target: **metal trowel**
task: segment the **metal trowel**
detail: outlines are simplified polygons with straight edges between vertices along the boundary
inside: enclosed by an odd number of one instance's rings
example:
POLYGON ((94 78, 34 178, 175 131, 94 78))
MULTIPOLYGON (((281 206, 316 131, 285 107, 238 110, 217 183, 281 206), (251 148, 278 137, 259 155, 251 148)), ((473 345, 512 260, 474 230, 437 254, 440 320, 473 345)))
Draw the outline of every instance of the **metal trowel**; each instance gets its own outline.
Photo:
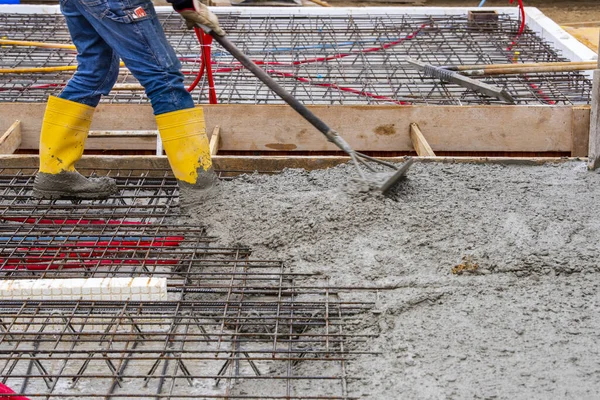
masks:
POLYGON ((199 25, 199 27, 209 34, 225 49, 246 68, 280 97, 306 120, 324 135, 327 139, 349 155, 357 169, 361 179, 371 185, 375 186, 385 194, 389 191, 404 178, 406 173, 414 161, 413 159, 409 159, 399 167, 391 163, 354 151, 342 137, 316 116, 281 86, 262 69, 258 66, 244 54, 231 42, 224 36, 220 36, 205 26, 199 25), (367 177, 361 166, 375 175, 376 171, 368 162, 376 163, 395 170, 393 174, 384 180, 367 177))

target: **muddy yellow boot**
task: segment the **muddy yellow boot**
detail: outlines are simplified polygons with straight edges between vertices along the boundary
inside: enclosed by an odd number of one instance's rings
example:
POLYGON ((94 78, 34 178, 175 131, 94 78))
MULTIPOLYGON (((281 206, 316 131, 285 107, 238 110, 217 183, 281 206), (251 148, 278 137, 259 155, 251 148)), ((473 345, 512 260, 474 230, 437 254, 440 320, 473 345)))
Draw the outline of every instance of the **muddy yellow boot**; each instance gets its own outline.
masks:
POLYGON ((40 140, 40 169, 34 180, 33 196, 38 198, 53 199, 66 198, 89 199, 99 199, 108 197, 118 192, 115 181, 109 177, 95 178, 86 178, 76 171, 74 165, 81 158, 94 111, 93 107, 56 97, 50 96, 48 102, 42 125, 40 140))
POLYGON ((202 200, 203 193, 212 188, 216 180, 216 176, 212 168, 212 162, 210 154, 209 143, 205 129, 203 110, 198 107, 161 114, 156 116, 156 120, 166 154, 182 193, 193 194, 197 200, 202 200))

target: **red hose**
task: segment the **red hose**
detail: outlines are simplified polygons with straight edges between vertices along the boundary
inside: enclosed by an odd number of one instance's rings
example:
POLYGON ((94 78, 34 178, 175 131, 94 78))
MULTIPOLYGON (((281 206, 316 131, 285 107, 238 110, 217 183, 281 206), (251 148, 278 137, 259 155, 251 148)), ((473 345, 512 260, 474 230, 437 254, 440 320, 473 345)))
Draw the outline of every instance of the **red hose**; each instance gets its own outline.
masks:
MULTIPOLYGON (((384 50, 397 45, 405 41, 414 39, 422 29, 429 24, 423 24, 412 33, 404 37, 394 41, 386 43, 381 46, 368 48, 363 50, 359 50, 347 53, 342 53, 324 57, 318 57, 286 63, 282 62, 268 62, 260 60, 252 60, 256 65, 293 66, 318 62, 324 62, 336 59, 340 59, 354 55, 358 55, 368 53, 384 50)), ((226 72, 231 72, 245 68, 240 64, 240 66, 220 68, 214 71, 215 73, 226 72)))
POLYGON ((96 261, 92 260, 81 261, 77 259, 67 259, 67 263, 61 264, 56 262, 63 262, 66 260, 61 260, 51 256, 36 258, 36 261, 24 260, 20 257, 17 261, 9 262, 9 260, 15 260, 14 258, 4 259, 0 259, 0 271, 5 270, 36 270, 40 271, 47 270, 75 269, 86 268, 93 268, 108 265, 143 265, 147 266, 170 265, 177 265, 178 260, 163 259, 146 259, 142 260, 124 259, 105 259, 96 261), (28 262, 28 264, 23 264, 22 261, 28 262))
MULTIPOLYGON (((523 0, 518 0, 518 4, 520 12, 521 18, 521 23, 517 34, 511 44, 507 47, 507 51, 511 51, 518 42, 520 36, 524 33, 526 25, 526 15, 523 0)), ((523 74, 523 78, 527 81, 528 85, 548 104, 553 105, 557 103, 544 93, 544 92, 539 86, 531 81, 527 74, 523 74)), ((510 0, 510 4, 514 4, 514 0, 510 0)))
POLYGON ((15 395, 13 394, 17 394, 11 388, 2 383, 0 383, 0 400, 31 400, 28 398, 23 396, 15 395), (2 396, 2 394, 10 394, 10 396, 2 396))
POLYGON ((209 104, 217 104, 217 100, 212 68, 211 55, 211 48, 212 38, 210 35, 206 34, 199 28, 195 27, 194 30, 195 33, 201 48, 200 58, 201 62, 200 69, 193 83, 187 88, 188 92, 193 91, 197 86, 206 70, 208 86, 209 104))
POLYGON ((209 98, 209 104, 217 104, 217 100, 215 86, 213 76, 211 57, 211 52, 212 36, 206 34, 202 31, 196 27, 196 33, 201 45, 206 66, 206 72, 208 84, 209 98))
MULTIPOLYGON (((526 23, 526 17, 523 0, 518 0, 519 10, 520 8, 521 19, 521 23, 518 32, 513 41, 509 46, 507 49, 509 51, 513 50, 512 49, 516 44, 519 38, 523 33, 525 29, 526 23)), ((514 0, 510 0, 510 4, 514 4, 514 0)))
POLYGON ((326 83, 316 82, 310 79, 302 77, 299 77, 293 74, 274 70, 265 70, 269 74, 282 76, 287 78, 291 78, 301 82, 316 86, 338 89, 338 90, 353 93, 361 96, 395 103, 401 105, 407 105, 411 103, 395 100, 391 98, 384 96, 361 90, 345 87, 343 87, 333 83, 326 83))
POLYGON ((196 88, 200 81, 204 73, 205 65, 204 59, 202 55, 200 57, 200 68, 198 73, 194 81, 193 82, 187 89, 188 92, 191 92, 196 88))
MULTIPOLYGON (((256 61, 252 61, 258 65, 265 65, 292 66, 310 63, 321 62, 344 58, 349 56, 380 51, 397 45, 405 41, 414 39, 422 29, 429 25, 423 23, 420 27, 410 34, 402 38, 382 45, 378 47, 374 47, 347 53, 343 53, 325 57, 318 57, 304 60, 294 61, 290 63, 256 61)), ((353 93, 365 97, 391 102, 402 105, 410 105, 411 103, 392 99, 388 97, 361 90, 340 86, 334 83, 322 82, 316 82, 311 79, 297 76, 291 73, 275 70, 266 70, 267 73, 294 79, 300 82, 307 83, 311 85, 336 89, 342 91, 353 93)), ((215 73, 226 72, 231 72, 245 68, 241 65, 234 67, 220 68, 215 70, 215 73)))
POLYGON ((32 224, 49 225, 106 225, 104 224, 113 225, 142 225, 147 224, 142 222, 134 221, 108 220, 96 219, 89 220, 87 219, 41 219, 30 217, 0 217, 0 219, 7 221, 32 224))

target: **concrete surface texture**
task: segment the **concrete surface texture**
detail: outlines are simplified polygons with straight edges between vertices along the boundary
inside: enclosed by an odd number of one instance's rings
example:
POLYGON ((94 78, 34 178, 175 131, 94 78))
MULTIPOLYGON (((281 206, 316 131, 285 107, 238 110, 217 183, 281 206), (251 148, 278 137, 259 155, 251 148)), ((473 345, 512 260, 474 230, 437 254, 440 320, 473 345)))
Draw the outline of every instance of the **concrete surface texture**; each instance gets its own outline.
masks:
POLYGON ((350 384, 350 394, 372 399, 505 398, 518 399, 595 398, 600 391, 600 378, 598 294, 600 263, 600 173, 588 172, 583 161, 538 166, 420 163, 413 166, 406 180, 390 198, 364 189, 364 185, 351 181, 355 173, 346 165, 323 171, 288 170, 276 176, 246 175, 221 183, 214 197, 192 211, 186 223, 206 225, 210 234, 218 236, 224 245, 240 244, 252 246, 256 257, 283 259, 293 272, 317 272, 330 277, 332 285, 379 287, 378 292, 352 292, 351 296, 366 296, 377 305, 361 322, 359 331, 379 336, 364 349, 382 351, 380 358, 362 357, 348 364, 348 373, 371 376, 350 384))

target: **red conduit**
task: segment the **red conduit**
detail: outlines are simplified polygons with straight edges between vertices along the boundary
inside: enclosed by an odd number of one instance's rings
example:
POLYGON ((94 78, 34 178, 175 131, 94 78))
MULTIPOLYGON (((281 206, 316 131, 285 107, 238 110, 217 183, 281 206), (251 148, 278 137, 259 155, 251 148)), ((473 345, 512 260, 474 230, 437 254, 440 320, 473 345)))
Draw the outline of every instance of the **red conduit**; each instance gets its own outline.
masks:
POLYGON ((28 87, 18 88, 0 88, 0 91, 11 91, 15 90, 19 91, 23 91, 35 89, 47 89, 53 87, 62 87, 66 85, 64 84, 43 84, 45 85, 40 85, 28 87))
MULTIPOLYGON (((521 36, 525 29, 526 23, 526 16, 524 7, 523 0, 518 0, 518 3, 521 15, 521 24, 519 28, 518 32, 513 41, 509 46, 507 49, 508 51, 512 51, 512 49, 516 44, 520 36, 521 36)), ((510 0, 510 4, 514 4, 514 0, 510 0)))
MULTIPOLYGON (((148 242, 126 241, 116 241, 112 242, 104 241, 98 242, 86 241, 82 241, 66 243, 67 247, 89 248, 96 250, 93 254, 100 252, 113 251, 123 251, 140 250, 139 247, 178 247, 181 241, 173 240, 175 241, 156 241, 148 242)), ((46 252, 59 250, 62 248, 56 247, 18 247, 17 251, 25 252, 32 251, 46 252)))
MULTIPOLYGON (((168 265, 176 265, 179 260, 142 260, 120 259, 110 259, 95 261, 83 261, 72 259, 66 261, 69 263, 61 264, 56 264, 57 260, 52 255, 44 258, 39 257, 39 260, 46 260, 51 262, 36 262, 37 260, 28 264, 22 264, 18 262, 7 262, 12 259, 0 259, 0 264, 7 263, 0 267, 0 271, 3 270, 53 270, 70 269, 93 268, 105 265, 140 265, 142 264, 147 266, 168 265)), ((22 262, 22 257, 17 259, 22 262)))
POLYGON ((0 219, 13 222, 17 222, 33 224, 50 225, 102 225, 106 224, 111 225, 143 225, 147 223, 145 223, 136 221, 104 220, 99 219, 95 220, 81 219, 43 219, 20 217, 0 217, 0 219))
POLYGON ((17 392, 14 392, 11 388, 6 385, 2 383, 0 383, 0 400, 31 400, 28 398, 23 396, 15 395, 13 395, 17 392), (1 394, 8 394, 11 396, 4 396, 1 394))
POLYGON ((266 72, 273 75, 277 75, 289 78, 292 78, 300 82, 307 83, 311 85, 336 89, 357 94, 361 96, 387 101, 402 105, 409 105, 410 103, 402 101, 395 100, 385 96, 377 95, 373 93, 356 89, 346 87, 342 87, 332 83, 325 83, 315 82, 307 78, 297 76, 293 74, 279 71, 271 70, 266 70, 266 72))
MULTIPOLYGON (((323 62, 335 59, 345 58, 349 56, 374 52, 380 51, 397 45, 405 41, 414 39, 422 29, 429 24, 423 24, 416 30, 403 38, 390 42, 378 47, 373 47, 348 53, 338 54, 326 57, 319 57, 305 60, 295 61, 291 63, 256 61, 252 60, 258 65, 266 65, 291 66, 317 62, 323 62)), ((411 103, 392 99, 385 96, 377 95, 373 93, 347 87, 343 87, 333 83, 323 82, 316 82, 308 78, 300 77, 290 73, 276 70, 266 70, 267 73, 294 79, 301 82, 316 86, 332 88, 356 94, 360 96, 387 101, 402 105, 410 105, 411 103)), ((215 73, 235 71, 244 68, 241 65, 237 67, 220 68, 215 70, 215 73)))
MULTIPOLYGON (((290 66, 319 62, 326 62, 335 59, 339 59, 354 55, 356 55, 374 52, 390 48, 407 40, 411 40, 416 37, 421 30, 429 24, 423 24, 416 30, 403 38, 385 44, 379 47, 373 47, 348 53, 343 53, 325 57, 318 57, 304 60, 294 61, 289 63, 277 62, 267 62, 259 60, 252 60, 255 64, 260 65, 290 66)), ((245 68, 241 65, 235 67, 220 68, 215 70, 215 73, 236 71, 245 68)))
MULTIPOLYGON (((518 0, 518 4, 520 12, 521 18, 521 23, 517 34, 514 39, 507 48, 507 51, 511 52, 516 44, 517 44, 520 37, 523 33, 525 29, 526 25, 526 15, 523 0, 518 0)), ((531 81, 527 74, 523 74, 524 79, 526 80, 528 84, 547 104, 554 105, 557 103, 544 93, 544 92, 539 86, 531 81)), ((514 0, 510 0, 510 4, 514 4, 514 0)), ((514 56, 513 58, 510 60, 514 60, 514 56)), ((517 63, 515 60, 513 63, 517 63)))
POLYGON ((218 104, 212 71, 211 52, 212 37, 209 35, 204 33, 201 29, 194 27, 194 31, 195 33, 201 48, 200 61, 200 69, 194 81, 187 90, 190 92, 196 88, 206 70, 208 84, 209 104, 218 104))
MULTIPOLYGON (((206 34, 198 28, 193 28, 201 45, 202 53, 201 51, 200 69, 194 81, 187 90, 191 92, 199 83, 206 67, 207 77, 209 88, 209 100, 210 104, 217 104, 216 92, 213 77, 212 65, 213 63, 210 58, 210 46, 212 41, 212 37, 206 34)), ((355 55, 375 52, 387 49, 397 45, 407 40, 411 40, 416 37, 421 30, 429 24, 422 24, 418 29, 403 38, 390 42, 378 47, 373 47, 348 53, 343 53, 325 57, 319 57, 287 63, 275 62, 253 61, 258 65, 266 65, 291 66, 317 62, 323 62, 355 55)), ((334 88, 343 91, 354 93, 361 96, 392 102, 399 104, 406 105, 411 103, 394 100, 383 96, 376 95, 372 93, 358 90, 353 88, 341 87, 333 83, 319 82, 315 82, 307 78, 299 77, 292 74, 280 71, 270 70, 269 73, 295 79, 301 82, 317 86, 334 88)), ((243 69, 242 65, 236 67, 220 68, 215 70, 214 73, 231 72, 238 70, 243 69)), ((21 90, 36 89, 42 89, 55 86, 60 86, 60 84, 51 84, 27 88, 21 90)), ((13 90, 11 89, 0 89, 1 90, 13 90)))
POLYGON ((187 89, 188 92, 191 92, 196 88, 200 81, 204 73, 205 65, 204 58, 201 54, 200 59, 200 68, 198 73, 194 81, 193 82, 187 89))

